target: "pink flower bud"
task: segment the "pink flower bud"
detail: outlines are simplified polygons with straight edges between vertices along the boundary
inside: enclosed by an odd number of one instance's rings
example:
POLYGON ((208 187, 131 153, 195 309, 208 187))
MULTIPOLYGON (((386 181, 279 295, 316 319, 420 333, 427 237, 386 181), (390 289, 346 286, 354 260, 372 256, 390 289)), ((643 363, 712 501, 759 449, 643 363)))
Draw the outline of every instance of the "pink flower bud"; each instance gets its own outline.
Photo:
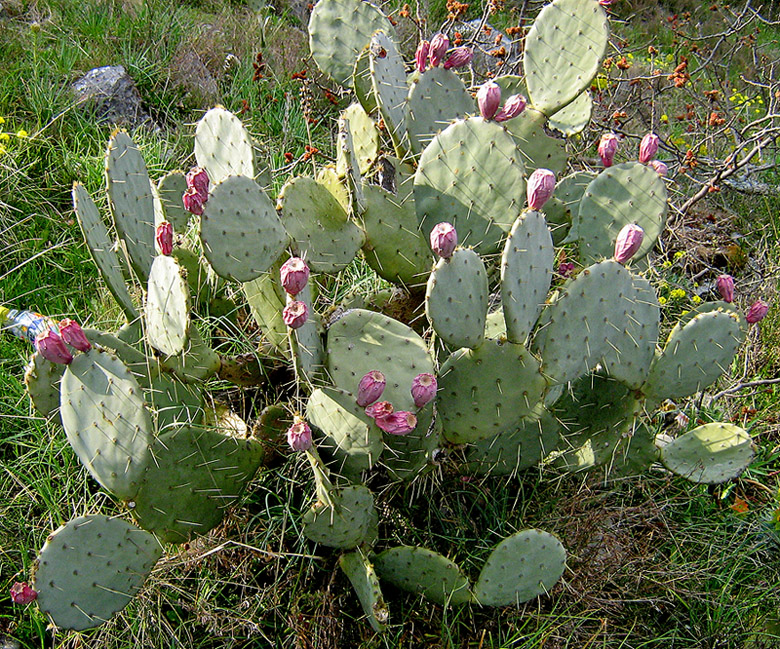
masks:
POLYGON ((607 133, 602 136, 598 148, 598 153, 605 168, 612 166, 614 157, 619 144, 619 140, 617 136, 611 133, 607 133))
POLYGON ((306 285, 309 277, 310 271, 304 260, 298 257, 289 258, 281 267, 280 272, 282 286, 287 293, 294 296, 301 292, 306 285))
POLYGON ((555 175, 552 171, 540 168, 535 170, 528 179, 527 188, 527 197, 530 210, 540 210, 552 195, 555 187, 556 180, 555 175))
POLYGON ((443 258, 448 259, 451 257, 457 245, 458 241, 457 233, 454 227, 449 223, 443 222, 436 225, 432 230, 430 236, 430 244, 433 252, 443 258))
POLYGON ((716 281, 717 288, 723 300, 728 303, 733 302, 734 296, 734 278, 726 273, 718 277, 716 281))
POLYGON ((38 593, 25 582, 15 582, 10 589, 10 594, 12 602, 16 604, 26 605, 37 599, 38 593))
POLYGON ((404 435, 414 430, 417 424, 417 418, 413 413, 406 411, 398 411, 382 417, 377 417, 375 421, 378 427, 385 432, 394 435, 404 435))
POLYGON ((655 156, 659 147, 659 138, 656 134, 649 133, 644 136, 641 141, 639 151, 639 162, 645 164, 649 163, 655 156))
POLYGON ((666 164, 658 160, 652 160, 647 164, 651 167, 661 176, 667 176, 668 172, 668 168, 666 164))
POLYGON ((615 246, 615 254, 614 258, 618 263, 623 264, 630 260, 639 249, 643 240, 644 232, 642 228, 635 224, 628 224, 623 227, 618 235, 615 246))
POLYGON ((209 178, 205 169, 198 167, 193 167, 186 175, 187 188, 194 188, 201 197, 204 203, 208 200, 209 184, 209 178))
POLYGON ((307 422, 297 417, 296 420, 288 429, 287 434, 287 439, 289 446, 295 451, 307 451, 312 445, 312 432, 310 427, 307 422))
POLYGON ((394 412, 393 405, 386 401, 381 401, 372 404, 366 407, 365 410, 366 415, 374 419, 386 416, 394 412))
POLYGON ((166 221, 162 221, 157 227, 155 235, 156 244, 161 254, 166 255, 171 255, 173 244, 173 229, 172 224, 166 221))
POLYGON ((421 73, 425 71, 430 48, 430 42, 426 40, 422 40, 419 44, 415 54, 416 70, 421 73))
POLYGON ((476 96, 481 116, 487 120, 493 118, 497 111, 501 100, 501 88, 495 82, 489 81, 480 86, 476 96))
POLYGON ((375 370, 369 372, 363 376, 359 383, 357 397, 357 404, 361 407, 365 407, 373 403, 379 399, 385 389, 386 383, 385 376, 379 371, 375 370))
POLYGON ((518 116, 526 108, 526 100, 524 96, 517 94, 509 97, 506 101, 501 109, 495 114, 494 118, 496 122, 502 122, 518 116))
POLYGON ((43 357, 51 362, 58 364, 68 364, 72 362, 73 357, 61 337, 50 329, 40 334, 39 334, 35 341, 36 348, 43 357))
POLYGON ((748 323, 753 324, 762 320, 766 315, 769 309, 769 305, 760 299, 751 306, 746 314, 745 318, 748 323))
POLYGON ((437 33, 432 39, 430 44, 429 57, 430 63, 432 67, 437 67, 444 57, 449 46, 449 39, 444 33, 437 33))
POLYGON ((458 68, 463 67, 471 63, 473 56, 473 49, 463 46, 454 49, 443 64, 443 69, 458 68))
POLYGON ((293 329, 298 329, 308 320, 308 306, 302 301, 293 300, 286 305, 283 311, 283 320, 287 326, 293 329))
POLYGON ((81 352, 86 352, 90 350, 92 346, 86 337, 83 330, 78 323, 70 319, 64 319, 58 325, 60 336, 67 344, 81 352))
POLYGON ((562 262, 558 268, 558 274, 565 278, 571 276, 575 268, 575 264, 572 262, 562 262))
POLYGON ((199 216, 203 214, 204 201, 202 197, 194 187, 189 187, 183 195, 183 203, 184 209, 193 214, 199 216))
POLYGON ((437 381, 435 376, 430 373, 421 373, 414 378, 412 384, 411 393, 416 407, 421 408, 435 398, 437 390, 437 381))

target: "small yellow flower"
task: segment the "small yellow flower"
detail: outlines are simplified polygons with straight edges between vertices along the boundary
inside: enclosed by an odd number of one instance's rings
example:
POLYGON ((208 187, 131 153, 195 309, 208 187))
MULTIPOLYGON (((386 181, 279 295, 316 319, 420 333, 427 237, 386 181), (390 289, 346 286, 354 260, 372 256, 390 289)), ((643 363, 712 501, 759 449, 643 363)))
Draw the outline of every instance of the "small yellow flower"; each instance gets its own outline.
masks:
POLYGON ((0 141, 7 141, 10 139, 10 135, 7 133, 0 133, 0 141))
POLYGON ((668 115, 664 114, 660 117, 661 122, 666 123, 668 123, 669 120, 668 115))
POLYGON ((686 296, 686 292, 682 289, 675 289, 670 292, 670 297, 674 299, 680 299, 685 297, 686 296))
POLYGON ((679 260, 681 258, 685 255, 685 252, 683 251, 678 251, 674 253, 674 258, 675 260, 679 260))
POLYGON ((681 317, 685 316, 686 315, 691 311, 688 310, 683 310, 681 313, 681 317))
POLYGON ((20 129, 20 130, 16 132, 16 137, 19 138, 24 138, 28 137, 28 133, 25 129, 20 129))
POLYGON ((659 304, 661 305, 665 305, 667 302, 667 298, 660 296, 658 299, 659 304))
POLYGON ((696 295, 695 294, 692 298, 692 302, 697 305, 701 303, 702 302, 702 298, 700 296, 696 295))
POLYGON ((672 266, 672 262, 668 260, 666 260, 662 263, 662 267, 666 269, 670 268, 672 266))
POLYGON ((5 121, 3 117, 0 117, 0 125, 2 125, 6 122, 5 121))
POLYGON ((6 149, 1 144, 0 146, 0 155, 2 155, 6 153, 6 149))

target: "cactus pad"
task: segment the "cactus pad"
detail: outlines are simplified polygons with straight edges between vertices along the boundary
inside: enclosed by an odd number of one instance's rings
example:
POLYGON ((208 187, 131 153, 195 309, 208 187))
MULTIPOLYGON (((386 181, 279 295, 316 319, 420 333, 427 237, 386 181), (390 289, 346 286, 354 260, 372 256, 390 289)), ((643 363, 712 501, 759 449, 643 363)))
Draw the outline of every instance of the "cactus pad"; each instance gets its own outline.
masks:
MULTIPOLYGON (((360 173, 365 175, 374 163, 379 154, 380 134, 375 123, 368 115, 360 104, 355 103, 346 108, 341 114, 348 122, 352 140, 354 156, 357 160, 360 173)), ((341 178, 346 175, 348 166, 352 162, 340 146, 337 151, 337 158, 336 169, 338 174, 341 178)))
POLYGON ((348 578, 356 593, 371 626, 375 632, 380 633, 385 630, 389 615, 388 608, 383 598, 379 582, 373 566, 365 556, 359 551, 342 554, 339 558, 339 566, 348 578))
POLYGON ((297 295, 296 299, 305 303, 309 310, 309 315, 305 323, 300 327, 294 330, 294 336, 295 340, 294 351, 296 355, 298 368, 302 374, 299 379, 311 384, 322 371, 324 364, 324 354, 322 338, 322 329, 319 316, 314 310, 311 290, 312 284, 308 283, 301 292, 297 295))
POLYGON ((368 41, 365 46, 356 59, 351 81, 355 94, 356 98, 367 114, 373 114, 377 109, 376 98, 374 94, 370 68, 370 59, 368 41))
POLYGON ((549 122, 549 126, 567 136, 571 136, 579 133, 587 126, 590 121, 592 112, 593 104, 590 92, 586 90, 579 95, 575 100, 551 116, 549 122))
POLYGON ((275 263, 270 270, 254 280, 243 284, 243 291, 248 303, 251 314, 268 342, 275 348, 279 350, 284 350, 288 347, 287 328, 282 316, 285 305, 285 295, 280 283, 279 276, 280 263, 275 263))
POLYGON ((538 168, 548 169, 557 176, 566 169, 567 157, 564 142, 546 134, 544 128, 546 120, 542 114, 532 108, 527 108, 518 117, 506 121, 506 129, 514 138, 520 151, 520 156, 528 176, 538 168))
POLYGON ((172 256, 158 255, 152 265, 149 278, 145 309, 147 328, 146 332, 151 346, 168 355, 176 355, 183 350, 187 340, 190 326, 189 313, 190 308, 189 289, 179 266, 172 256))
POLYGON ((29 396, 34 407, 41 416, 49 418, 56 415, 60 407, 60 390, 58 385, 65 370, 66 366, 48 361, 37 351, 31 358, 30 362, 25 371, 24 382, 29 396))
POLYGON ((303 515, 303 531, 306 537, 317 543, 340 549, 351 549, 371 540, 375 535, 378 519, 371 490, 362 485, 354 485, 329 492, 334 505, 318 502, 303 515))
POLYGON ((191 214, 183 208, 183 196, 187 189, 187 186, 185 174, 179 171, 175 171, 167 174, 158 181, 157 188, 165 217, 172 225, 175 231, 181 232, 185 232, 191 214))
POLYGON ((254 179, 254 153, 251 140, 240 119, 222 107, 215 107, 207 112, 197 124, 195 138, 195 153, 197 165, 207 170, 211 188, 231 176, 245 176, 254 179))
POLYGON ((372 35, 369 50, 369 59, 373 89, 380 113, 397 151, 402 145, 405 150, 406 130, 406 100, 409 90, 407 85, 403 59, 394 41, 383 31, 377 31, 372 35))

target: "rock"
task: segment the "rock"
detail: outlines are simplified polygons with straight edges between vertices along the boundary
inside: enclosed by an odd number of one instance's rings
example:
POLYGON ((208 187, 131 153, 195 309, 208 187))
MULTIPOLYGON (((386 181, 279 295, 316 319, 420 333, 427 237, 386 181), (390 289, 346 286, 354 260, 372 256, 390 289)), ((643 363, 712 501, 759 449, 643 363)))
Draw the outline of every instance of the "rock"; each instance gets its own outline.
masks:
POLYGON ((171 64, 171 80, 174 87, 179 89, 183 92, 188 103, 199 108, 208 108, 219 102, 219 88, 216 80, 199 55, 194 50, 183 50, 176 56, 171 64))
POLYGON ((94 115, 97 120, 133 128, 145 123, 151 123, 151 118, 143 107, 141 96, 134 83, 123 66, 105 66, 92 69, 72 85, 78 103, 94 115))

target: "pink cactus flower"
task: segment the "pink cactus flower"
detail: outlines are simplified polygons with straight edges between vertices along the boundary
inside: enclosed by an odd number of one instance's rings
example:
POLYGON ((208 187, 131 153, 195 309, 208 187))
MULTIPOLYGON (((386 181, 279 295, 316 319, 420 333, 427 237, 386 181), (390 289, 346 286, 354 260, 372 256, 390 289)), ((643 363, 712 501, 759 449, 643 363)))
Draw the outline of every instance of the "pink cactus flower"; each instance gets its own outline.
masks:
POLYGON ((397 411, 385 416, 376 418, 375 421, 378 427, 385 432, 394 435, 405 435, 414 430, 417 424, 417 418, 413 413, 406 411, 397 411))
POLYGON ((635 224, 628 224, 623 227, 618 235, 615 246, 615 251, 614 260, 623 265, 630 260, 639 249, 642 243, 644 236, 644 232, 642 228, 635 224))
POLYGON ((751 306, 745 316, 746 321, 751 324, 761 321, 766 315, 769 309, 769 304, 759 299, 753 304, 751 306))
POLYGON ((293 329, 298 329, 308 320, 308 306, 303 301, 292 300, 283 308, 283 320, 287 326, 293 329))
POLYGON ((183 203, 184 209, 193 214, 200 216, 203 214, 205 201, 203 199, 200 193, 193 187, 189 187, 183 195, 183 203))
POLYGON ((527 188, 527 197, 530 210, 540 210, 552 195, 555 187, 556 180, 555 175, 552 171, 540 168, 535 170, 528 179, 527 188))
POLYGON ((304 260, 298 257, 292 257, 285 262, 281 267, 280 272, 282 286, 289 295, 294 296, 301 292, 306 285, 310 274, 310 270, 304 260))
POLYGON ((411 393, 416 407, 421 408, 434 399, 437 391, 437 381, 435 376, 430 373, 421 373, 414 378, 412 384, 411 393))
POLYGON ((449 259, 453 254, 458 242, 458 237, 455 228, 449 223, 445 222, 441 222, 432 229, 430 236, 430 244, 434 253, 445 259, 449 259))
POLYGON ((480 86, 476 96, 481 116, 487 120, 492 119, 498 110, 501 99, 501 88, 495 82, 489 81, 480 86))
POLYGON ((501 109, 494 115, 494 120, 497 122, 502 122, 516 117, 523 112, 526 106, 526 100, 524 96, 516 94, 508 98, 501 109))
POLYGON ((393 405, 386 401, 380 401, 370 405, 365 408, 366 415, 374 419, 386 416, 394 412, 393 405))
POLYGON ((168 256, 171 255, 173 246, 173 227, 171 223, 167 221, 163 221, 157 226, 155 234, 155 239, 157 247, 161 254, 168 256))
POLYGON ((361 407, 366 407, 375 402, 381 397, 386 385, 386 380, 384 374, 377 370, 373 370, 364 375, 359 382, 357 397, 357 404, 361 407))
POLYGON ((558 273, 561 277, 566 278, 570 277, 572 275, 576 265, 572 262, 562 262, 558 268, 558 273))
POLYGON ((15 582, 10 589, 10 594, 12 602, 16 604, 25 605, 29 604, 37 599, 38 593, 25 582, 15 582))
POLYGON ((641 140, 639 151, 639 162, 645 164, 649 163, 655 156, 658 150, 660 140, 658 136, 649 132, 641 140))
POLYGON ((297 417, 295 421, 287 430, 287 440, 290 447, 295 451, 307 451, 312 445, 312 432, 310 427, 307 422, 297 417))
POLYGON ((88 352, 92 347, 83 330, 78 323, 70 319, 63 319, 58 326, 60 335, 64 342, 80 352, 88 352))
POLYGON ((462 46, 454 49, 443 63, 443 68, 446 69, 463 67, 471 63, 473 56, 473 49, 463 46, 462 46))
POLYGON ((432 67, 437 67, 443 60, 447 50, 449 47, 449 39, 444 33, 437 33, 431 40, 429 52, 429 60, 432 67))
POLYGON ((734 302, 734 278, 727 274, 721 274, 716 281, 717 288, 723 300, 728 303, 734 302))
POLYGON ((38 335, 35 340, 35 345, 38 352, 46 359, 53 363, 60 364, 68 364, 73 361, 73 357, 65 343, 60 336, 54 331, 50 329, 38 335))
POLYGON ((651 167, 661 176, 664 177, 668 175, 668 166, 664 163, 658 160, 652 160, 647 164, 651 167))
POLYGON ((604 167, 608 167, 612 166, 614 157, 619 145, 619 140, 617 136, 612 133, 606 133, 602 135, 598 148, 598 154, 600 157, 604 167))
POLYGON ((415 54, 416 70, 421 73, 424 72, 427 66, 427 61, 430 49, 430 42, 426 40, 422 40, 419 44, 415 54))
POLYGON ((209 178, 205 169, 198 167, 192 167, 185 177, 188 188, 194 188, 202 198, 204 203, 208 200, 209 182, 209 178))

